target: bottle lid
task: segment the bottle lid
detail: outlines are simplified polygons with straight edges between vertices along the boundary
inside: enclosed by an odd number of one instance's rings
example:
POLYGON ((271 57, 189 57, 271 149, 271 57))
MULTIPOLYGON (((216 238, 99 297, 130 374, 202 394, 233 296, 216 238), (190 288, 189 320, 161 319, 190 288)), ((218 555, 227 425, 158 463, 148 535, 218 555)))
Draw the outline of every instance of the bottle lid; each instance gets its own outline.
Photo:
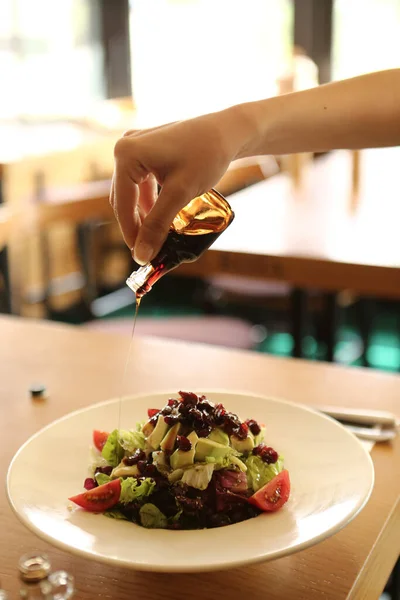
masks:
POLYGON ((29 392, 32 399, 43 399, 46 395, 46 388, 43 384, 37 383, 38 384, 34 384, 29 388, 29 392))
POLYGON ((51 564, 46 554, 29 553, 20 557, 18 566, 21 578, 23 581, 32 583, 40 581, 48 576, 51 570, 51 564))

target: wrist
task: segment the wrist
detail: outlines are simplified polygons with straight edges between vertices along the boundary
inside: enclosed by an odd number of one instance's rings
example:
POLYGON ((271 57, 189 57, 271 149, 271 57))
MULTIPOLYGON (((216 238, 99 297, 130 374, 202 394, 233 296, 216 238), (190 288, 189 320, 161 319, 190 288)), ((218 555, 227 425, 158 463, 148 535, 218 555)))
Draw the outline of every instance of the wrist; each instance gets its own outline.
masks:
POLYGON ((231 132, 235 133, 236 139, 235 154, 234 159, 244 158, 254 156, 261 154, 268 154, 272 152, 272 143, 270 152, 267 141, 273 139, 273 126, 276 121, 274 117, 276 110, 276 98, 271 99, 240 104, 230 108, 225 112, 229 112, 231 124, 231 132))
POLYGON ((253 103, 234 105, 220 112, 220 123, 223 129, 224 137, 227 141, 231 161, 253 155, 250 149, 256 145, 260 135, 259 125, 256 118, 253 103))

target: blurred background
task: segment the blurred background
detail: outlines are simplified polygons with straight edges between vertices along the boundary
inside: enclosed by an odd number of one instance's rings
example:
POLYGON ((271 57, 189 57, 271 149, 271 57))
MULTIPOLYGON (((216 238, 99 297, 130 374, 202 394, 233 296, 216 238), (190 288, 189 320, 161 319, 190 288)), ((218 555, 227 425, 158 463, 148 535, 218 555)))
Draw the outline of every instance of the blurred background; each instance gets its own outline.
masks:
MULTIPOLYGON (((60 321, 130 336, 134 299, 124 280, 136 268, 114 222, 108 202, 114 144, 125 129, 147 127, 220 109, 232 104, 264 98, 371 71, 400 66, 400 0, 182 0, 0 0, 0 248, 1 312, 60 321)), ((331 153, 325 156, 263 157, 234 163, 216 188, 228 197, 237 214, 236 222, 198 264, 181 268, 164 277, 143 300, 138 321, 138 333, 317 360, 326 360, 392 371, 400 369, 400 253, 397 233, 400 202, 397 169, 399 149, 331 153)))

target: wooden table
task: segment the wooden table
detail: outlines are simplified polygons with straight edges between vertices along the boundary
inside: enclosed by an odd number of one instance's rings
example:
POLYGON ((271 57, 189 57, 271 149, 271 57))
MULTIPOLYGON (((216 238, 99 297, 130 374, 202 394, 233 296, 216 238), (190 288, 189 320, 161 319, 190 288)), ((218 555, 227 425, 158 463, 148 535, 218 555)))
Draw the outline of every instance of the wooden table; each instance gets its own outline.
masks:
POLYGON ((202 259, 181 268, 182 273, 205 275, 223 273, 284 281, 297 287, 336 291, 350 289, 358 293, 400 299, 400 245, 398 241, 398 229, 400 221, 400 188, 397 175, 400 158, 400 148, 393 149, 369 150, 361 153, 359 194, 354 205, 352 194, 352 154, 345 151, 335 152, 320 158, 305 172, 302 186, 296 189, 287 174, 281 174, 236 193, 228 198, 236 214, 236 219, 202 259))
MULTIPOLYGON (((37 548, 49 552, 55 567, 67 569, 75 575, 79 600, 92 600, 97 597, 121 600, 137 597, 141 600, 188 600, 226 598, 237 600, 249 597, 255 600, 377 600, 400 552, 400 438, 391 445, 375 447, 372 452, 376 473, 376 484, 368 505, 354 521, 341 532, 313 548, 277 561, 221 573, 186 575, 144 574, 106 566, 68 555, 39 540, 21 525, 9 508, 3 491, 0 497, 0 577, 5 588, 15 596, 17 592, 16 564, 19 556, 25 551, 37 548)), ((121 392, 121 381, 128 341, 114 336, 56 324, 20 320, 10 317, 0 319, 0 382, 1 396, 0 447, 0 470, 3 481, 10 460, 20 445, 38 429, 70 411, 116 396, 121 392), (30 401, 27 389, 34 381, 46 384, 49 396, 43 403, 30 401)), ((383 408, 400 414, 400 377, 365 370, 310 363, 298 360, 267 357, 259 354, 147 339, 136 339, 125 392, 137 393, 179 389, 213 388, 245 389, 250 392, 287 398, 294 401, 312 404, 324 403, 357 407, 383 408), (192 368, 194 364, 202 365, 201 370, 192 368)))
MULTIPOLYGON (((229 200, 236 214, 236 220, 199 261, 181 266, 179 273, 204 277, 224 274, 285 282, 295 287, 293 319, 294 355, 301 356, 301 342, 306 306, 303 290, 314 288, 325 293, 327 321, 326 336, 328 360, 333 360, 336 329, 336 293, 347 289, 359 295, 395 299, 400 299, 400 245, 398 241, 398 229, 400 221, 400 204, 397 172, 400 159, 400 148, 363 151, 355 156, 347 151, 334 152, 318 159, 303 172, 300 185, 296 186, 287 174, 281 174, 233 194, 229 200), (358 172, 359 179, 355 186, 353 181, 358 172)), ((363 317, 365 339, 369 335, 367 319, 363 317)))

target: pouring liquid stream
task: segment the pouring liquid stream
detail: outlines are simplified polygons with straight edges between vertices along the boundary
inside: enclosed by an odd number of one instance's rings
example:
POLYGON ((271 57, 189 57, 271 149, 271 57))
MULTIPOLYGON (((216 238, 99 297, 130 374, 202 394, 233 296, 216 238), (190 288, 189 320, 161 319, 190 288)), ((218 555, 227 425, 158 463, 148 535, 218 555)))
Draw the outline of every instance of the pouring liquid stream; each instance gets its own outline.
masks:
POLYGON ((141 300, 141 297, 136 296, 135 311, 133 322, 131 337, 130 341, 124 369, 121 383, 121 387, 119 397, 118 422, 118 431, 122 430, 121 429, 122 411, 122 401, 128 372, 128 368, 130 363, 132 351, 132 347, 138 312, 141 300))

